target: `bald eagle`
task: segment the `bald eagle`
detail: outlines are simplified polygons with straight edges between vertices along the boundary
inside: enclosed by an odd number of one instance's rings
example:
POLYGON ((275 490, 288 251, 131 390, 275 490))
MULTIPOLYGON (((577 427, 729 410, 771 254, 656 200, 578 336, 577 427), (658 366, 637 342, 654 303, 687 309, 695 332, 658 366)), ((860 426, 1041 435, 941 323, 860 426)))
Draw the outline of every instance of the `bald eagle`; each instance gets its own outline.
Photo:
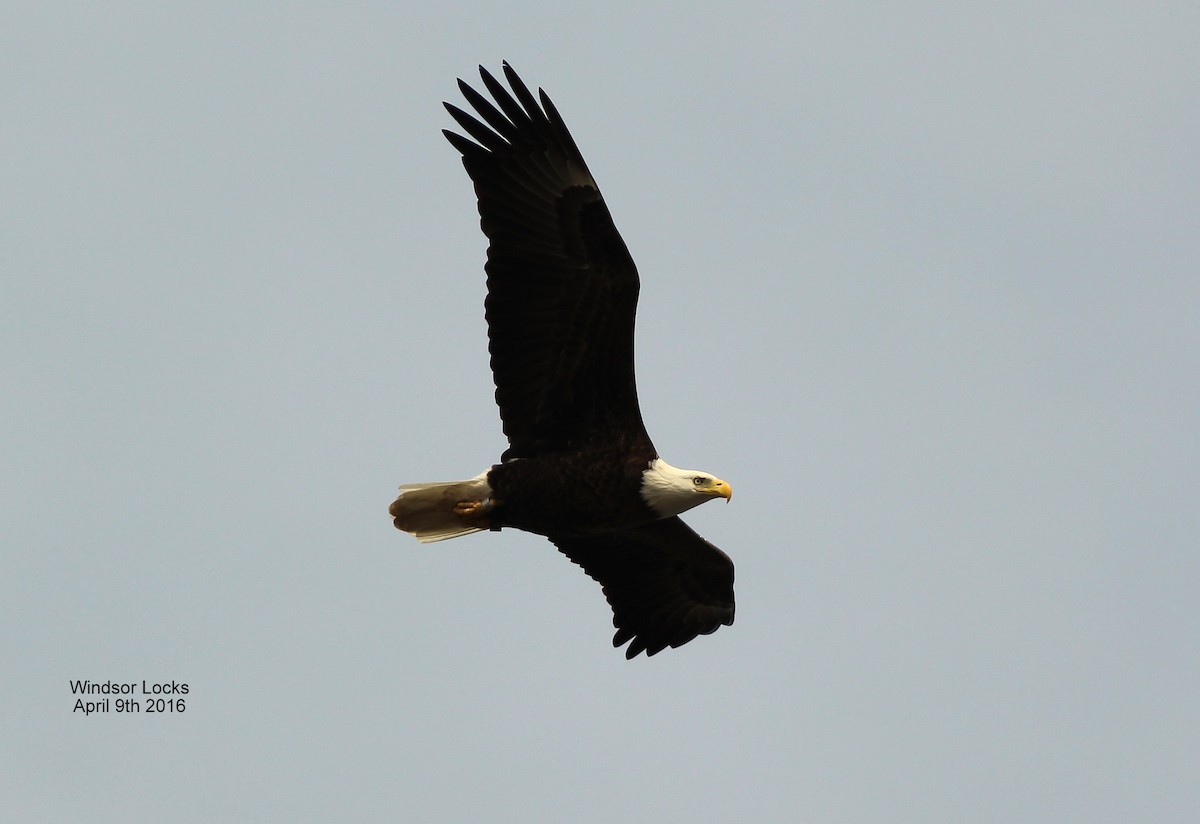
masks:
POLYGON ((483 233, 488 237, 486 317, 495 394, 508 444, 498 463, 466 482, 406 484, 390 509, 396 527, 427 543, 505 526, 542 535, 601 585, 614 614, 614 648, 628 643, 626 658, 677 647, 734 621, 733 565, 728 556, 688 527, 677 515, 710 499, 731 499, 731 485, 707 472, 676 468, 658 456, 640 415, 634 375, 634 323, 640 282, 634 262, 615 226, 598 187, 556 108, 543 90, 536 99, 507 62, 502 68, 512 93, 481 65, 480 75, 495 104, 460 79, 457 85, 476 115, 445 102, 447 111, 470 138, 444 129, 474 184, 483 233))

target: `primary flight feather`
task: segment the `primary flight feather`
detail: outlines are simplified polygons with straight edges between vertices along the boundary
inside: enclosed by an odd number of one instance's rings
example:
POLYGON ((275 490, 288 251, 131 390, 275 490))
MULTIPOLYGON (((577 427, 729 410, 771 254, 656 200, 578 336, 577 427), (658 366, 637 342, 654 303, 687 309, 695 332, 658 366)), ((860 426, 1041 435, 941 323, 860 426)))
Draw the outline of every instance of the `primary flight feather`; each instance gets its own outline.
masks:
POLYGON ((459 153, 476 191, 482 229, 488 239, 486 316, 496 399, 508 444, 499 463, 467 481, 403 485, 390 510, 396 527, 428 542, 506 526, 544 535, 602 586, 614 615, 614 647, 628 643, 625 656, 652 655, 734 622, 733 564, 723 552, 699 536, 676 516, 716 496, 731 499, 731 486, 709 473, 676 468, 659 457, 642 423, 634 376, 634 327, 639 285, 637 269, 613 222, 596 183, 556 108, 541 89, 536 98, 506 62, 502 68, 509 88, 480 66, 480 75, 491 100, 460 80, 459 87, 474 114, 446 102, 445 107, 467 136, 446 129, 445 136, 459 153))

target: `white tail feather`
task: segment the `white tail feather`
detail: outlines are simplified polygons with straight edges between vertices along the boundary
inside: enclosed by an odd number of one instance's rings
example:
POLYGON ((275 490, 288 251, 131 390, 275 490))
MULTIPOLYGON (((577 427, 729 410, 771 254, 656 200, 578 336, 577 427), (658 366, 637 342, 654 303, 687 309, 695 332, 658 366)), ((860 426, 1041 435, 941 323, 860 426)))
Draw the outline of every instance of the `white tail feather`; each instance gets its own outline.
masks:
POLYGON ((401 494, 391 506, 389 511, 397 528, 412 534, 423 543, 444 540, 488 529, 486 510, 490 504, 491 489, 486 479, 488 470, 467 481, 408 484, 400 485, 401 494), (455 511, 456 504, 464 501, 481 503, 483 508, 479 513, 461 514, 455 511))

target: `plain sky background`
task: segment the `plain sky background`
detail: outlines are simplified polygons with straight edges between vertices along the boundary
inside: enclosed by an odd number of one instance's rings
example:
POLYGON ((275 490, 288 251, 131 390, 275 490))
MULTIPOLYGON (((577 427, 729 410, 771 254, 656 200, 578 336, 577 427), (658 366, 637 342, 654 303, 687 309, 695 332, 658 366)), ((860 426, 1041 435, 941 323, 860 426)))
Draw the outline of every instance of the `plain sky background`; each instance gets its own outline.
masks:
POLYGON ((1 577, 0 812, 6 821, 322 821, 1197 822, 1200 810, 1200 10, 1196 3, 512 3, 8 3, 0 24, 1 577), (393 529, 386 511, 399 483, 471 477, 505 447, 493 403, 482 314, 484 238, 440 101, 460 100, 454 81, 505 59, 554 98, 589 162, 643 276, 637 358, 644 415, 665 458, 728 478, 737 495, 686 517, 737 563, 737 624, 681 648, 629 662, 610 647, 611 614, 598 587, 538 537, 505 531, 425 547, 393 529), (187 682, 183 715, 78 715, 69 680, 187 682))

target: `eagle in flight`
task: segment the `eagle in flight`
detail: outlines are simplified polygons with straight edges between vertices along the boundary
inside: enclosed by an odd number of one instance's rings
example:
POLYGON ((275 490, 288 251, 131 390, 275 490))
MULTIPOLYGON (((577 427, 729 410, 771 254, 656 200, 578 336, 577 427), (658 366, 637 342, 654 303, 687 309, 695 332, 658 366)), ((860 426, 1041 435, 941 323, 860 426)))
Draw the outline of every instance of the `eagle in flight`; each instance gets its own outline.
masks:
POLYGON ((614 647, 628 643, 626 658, 677 647, 734 621, 733 564, 725 553, 698 535, 678 517, 684 511, 715 498, 731 499, 731 485, 707 472, 677 468, 660 457, 648 436, 639 410, 634 371, 634 331, 639 282, 636 266, 615 226, 600 191, 563 120, 543 90, 535 97, 506 62, 502 70, 512 92, 481 66, 481 78, 494 103, 460 79, 459 87, 474 114, 446 102, 446 109, 467 136, 444 130, 474 184, 483 233, 488 237, 486 317, 495 395, 508 445, 498 463, 468 481, 406 484, 390 509, 396 527, 427 543, 505 526, 542 535, 601 585, 614 614, 614 647))

